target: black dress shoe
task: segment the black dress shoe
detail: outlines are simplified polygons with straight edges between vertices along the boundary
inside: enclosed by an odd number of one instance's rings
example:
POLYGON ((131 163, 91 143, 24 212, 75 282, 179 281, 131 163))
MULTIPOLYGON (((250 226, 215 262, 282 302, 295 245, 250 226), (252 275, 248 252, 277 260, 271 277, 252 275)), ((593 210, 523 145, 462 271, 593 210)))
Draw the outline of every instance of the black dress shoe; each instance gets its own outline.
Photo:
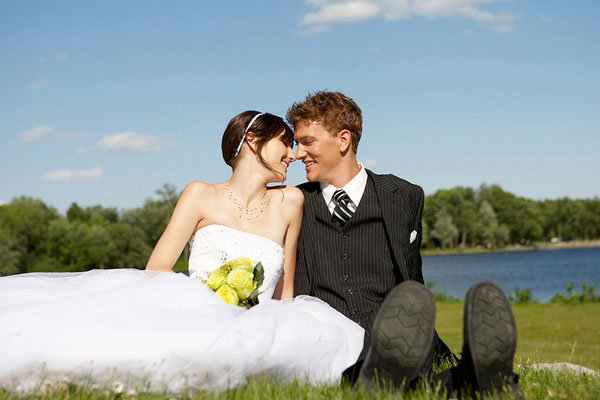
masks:
POLYGON ((372 329, 370 346, 359 374, 358 382, 367 386, 382 384, 398 387, 404 383, 409 384, 419 377, 430 374, 433 356, 433 339, 435 320, 435 302, 432 293, 420 283, 413 281, 407 281, 398 285, 387 295, 376 316, 372 329))
POLYGON ((517 343, 517 332, 514 317, 509 302, 500 288, 492 282, 481 282, 471 287, 467 293, 464 306, 463 345, 463 352, 461 362, 466 383, 470 385, 473 392, 501 392, 505 385, 511 387, 510 391, 517 395, 520 390, 516 376, 513 372, 513 361, 517 343))

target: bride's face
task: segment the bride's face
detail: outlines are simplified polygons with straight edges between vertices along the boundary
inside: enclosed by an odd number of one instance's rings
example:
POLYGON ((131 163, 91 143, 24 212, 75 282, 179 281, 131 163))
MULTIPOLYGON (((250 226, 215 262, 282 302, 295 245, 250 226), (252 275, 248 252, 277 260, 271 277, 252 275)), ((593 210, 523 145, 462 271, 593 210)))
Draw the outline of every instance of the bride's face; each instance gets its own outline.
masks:
POLYGON ((263 146, 261 155, 266 164, 274 170, 273 174, 274 176, 274 182, 279 182, 284 181, 287 177, 287 168, 291 162, 295 161, 295 156, 292 147, 292 142, 285 139, 285 131, 282 131, 282 133, 276 137, 270 140, 263 146))

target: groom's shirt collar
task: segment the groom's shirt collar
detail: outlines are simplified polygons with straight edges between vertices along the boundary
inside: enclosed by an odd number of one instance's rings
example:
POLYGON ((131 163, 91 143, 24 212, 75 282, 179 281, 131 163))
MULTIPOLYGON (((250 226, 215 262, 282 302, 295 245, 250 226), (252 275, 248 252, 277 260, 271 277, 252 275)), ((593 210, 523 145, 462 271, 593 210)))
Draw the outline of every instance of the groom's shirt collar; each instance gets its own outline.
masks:
MULTIPOLYGON (((357 175, 352 178, 342 189, 346 192, 357 208, 365 190, 368 178, 366 171, 363 165, 359 163, 360 169, 357 175)), ((322 194, 330 212, 332 214, 335 207, 335 203, 332 199, 334 193, 338 188, 330 184, 320 183, 322 194)))

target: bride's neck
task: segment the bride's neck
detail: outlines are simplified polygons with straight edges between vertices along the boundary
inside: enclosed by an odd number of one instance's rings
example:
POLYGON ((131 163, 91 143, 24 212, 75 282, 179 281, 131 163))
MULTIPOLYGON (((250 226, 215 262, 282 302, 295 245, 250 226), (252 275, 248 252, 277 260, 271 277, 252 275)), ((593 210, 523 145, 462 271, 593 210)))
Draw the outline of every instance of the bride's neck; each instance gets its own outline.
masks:
POLYGON ((242 168, 238 167, 234 171, 227 183, 239 199, 248 206, 255 202, 263 199, 266 193, 266 187, 268 182, 267 178, 262 176, 262 171, 253 171, 252 168, 242 168))

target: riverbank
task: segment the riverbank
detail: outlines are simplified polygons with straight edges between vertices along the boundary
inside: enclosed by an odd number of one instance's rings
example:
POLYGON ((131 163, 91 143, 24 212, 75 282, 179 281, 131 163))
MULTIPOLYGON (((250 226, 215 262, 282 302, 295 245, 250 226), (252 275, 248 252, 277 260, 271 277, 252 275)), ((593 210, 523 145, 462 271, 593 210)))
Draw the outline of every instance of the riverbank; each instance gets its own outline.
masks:
POLYGON ((524 245, 516 244, 490 249, 482 247, 453 248, 451 249, 421 249, 421 254, 424 256, 437 256, 448 255, 469 254, 484 253, 507 252, 525 251, 546 250, 568 249, 585 248, 600 248, 600 240, 591 240, 587 241, 564 241, 555 243, 545 242, 535 242, 530 245, 524 245))

